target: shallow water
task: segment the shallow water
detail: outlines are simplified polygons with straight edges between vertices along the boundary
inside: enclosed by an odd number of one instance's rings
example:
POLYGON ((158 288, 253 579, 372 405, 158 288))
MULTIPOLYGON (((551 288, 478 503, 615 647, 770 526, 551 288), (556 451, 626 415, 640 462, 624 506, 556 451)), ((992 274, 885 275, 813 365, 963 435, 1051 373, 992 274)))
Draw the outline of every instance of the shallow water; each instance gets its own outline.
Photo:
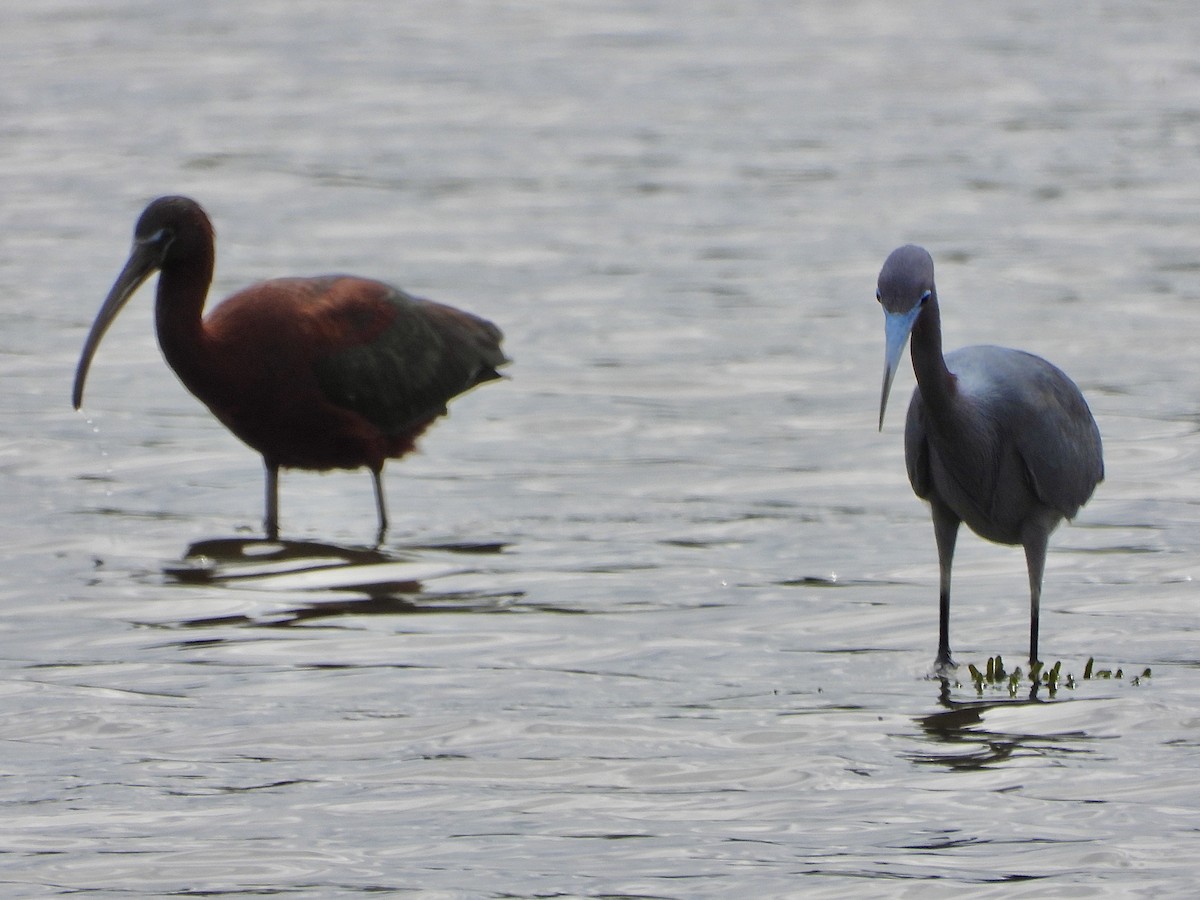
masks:
MULTIPOLYGON (((600 3, 408 3, 314 4, 11 3, 0 33, 0 288, 2 292, 0 586, 0 828, 5 896, 420 893, 427 896, 730 896, 1190 894, 1196 881, 1200 699, 1196 623, 1200 450, 1196 351, 1200 130, 1200 10, 1185 2, 1080 8, 1016 2, 983 16, 958 3, 600 3), (394 530, 378 550, 367 475, 285 473, 280 545, 261 541, 261 464, 176 383, 156 348, 147 287, 109 333, 91 372, 83 415, 69 409, 71 374, 87 327, 125 256, 134 219, 148 198, 173 191, 200 199, 218 228, 217 295, 270 275, 349 271, 379 277, 494 319, 506 330, 512 377, 459 399, 414 455, 387 470, 394 530), (1108 478, 1076 521, 1053 537, 1043 598, 1042 651, 1079 682, 1052 695, 927 678, 936 645, 936 564, 928 513, 907 487, 902 456, 903 368, 882 435, 876 429, 884 337, 873 282, 887 251, 906 240, 926 244, 937 261, 947 346, 994 341, 1048 355, 1084 388, 1104 434, 1108 478), (1123 677, 1082 681, 1087 658, 1123 677)), ((1025 647, 1028 603, 1022 554, 963 534, 957 556, 952 642, 963 666, 1025 647)))

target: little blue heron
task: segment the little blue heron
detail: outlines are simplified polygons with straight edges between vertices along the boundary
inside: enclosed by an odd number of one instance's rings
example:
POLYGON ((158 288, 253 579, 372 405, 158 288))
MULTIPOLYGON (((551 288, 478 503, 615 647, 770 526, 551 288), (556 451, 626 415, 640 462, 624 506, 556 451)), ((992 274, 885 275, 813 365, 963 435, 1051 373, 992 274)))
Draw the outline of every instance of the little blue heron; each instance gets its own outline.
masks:
POLYGON ((202 318, 215 260, 213 227, 203 209, 189 197, 161 197, 148 205, 136 223, 132 253, 101 308, 85 342, 76 373, 72 401, 78 410, 91 360, 105 332, 133 293, 153 272, 158 271, 156 326, 162 352, 183 383, 238 437, 262 455, 266 471, 266 536, 278 537, 278 473, 281 466, 319 470, 368 467, 373 479, 381 543, 388 525, 381 477, 385 461, 411 452, 418 437, 446 411, 447 401, 479 384, 501 377, 496 370, 509 361, 500 348, 502 333, 493 323, 451 307, 414 297, 393 286, 369 279, 342 275, 268 280, 240 290, 202 318))
POLYGON ((1071 519, 1088 500, 1104 475, 1100 431, 1079 389, 1061 370, 1039 357, 1021 351, 993 346, 964 347, 943 357, 940 318, 932 258, 924 248, 908 244, 891 252, 879 274, 877 294, 886 316, 886 363, 882 388, 879 426, 881 430, 888 397, 904 346, 912 334, 911 356, 917 384, 908 409, 905 431, 905 457, 909 479, 916 495, 930 503, 940 568, 940 631, 936 665, 940 671, 954 666, 949 645, 949 612, 951 569, 959 525, 963 522, 983 539, 1003 544, 1024 546, 1031 597, 1030 665, 1038 661, 1039 604, 1048 538, 1063 518, 1071 519))

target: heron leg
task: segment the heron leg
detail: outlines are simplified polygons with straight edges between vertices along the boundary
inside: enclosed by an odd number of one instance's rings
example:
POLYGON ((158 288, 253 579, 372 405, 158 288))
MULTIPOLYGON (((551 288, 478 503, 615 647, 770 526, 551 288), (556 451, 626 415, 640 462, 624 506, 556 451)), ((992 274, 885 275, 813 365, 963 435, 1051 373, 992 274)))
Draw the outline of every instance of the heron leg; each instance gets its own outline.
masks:
POLYGON ((378 518, 378 529, 376 545, 382 544, 388 527, 388 520, 386 510, 386 503, 382 479, 382 465, 379 469, 371 468, 378 518))
POLYGON ((940 670, 956 668, 951 655, 949 640, 949 626, 951 571, 960 519, 940 504, 934 503, 932 507, 932 515, 939 561, 939 643, 935 667, 940 670))
POLYGON ((1030 590, 1031 610, 1030 617, 1030 639, 1029 662, 1032 667, 1038 660, 1038 649, 1040 606, 1040 597, 1048 539, 1048 534, 1040 533, 1031 536, 1023 543, 1027 562, 1030 590))
POLYGON ((264 459, 266 474, 266 509, 264 525, 267 539, 275 541, 278 537, 278 480, 279 466, 264 459))

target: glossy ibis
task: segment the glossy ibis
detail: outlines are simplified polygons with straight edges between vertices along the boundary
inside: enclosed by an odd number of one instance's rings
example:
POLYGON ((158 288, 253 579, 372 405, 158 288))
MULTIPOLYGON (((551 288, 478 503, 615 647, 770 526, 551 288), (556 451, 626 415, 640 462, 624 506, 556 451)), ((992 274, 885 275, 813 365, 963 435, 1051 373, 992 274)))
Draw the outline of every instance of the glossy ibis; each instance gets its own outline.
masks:
POLYGON ((79 409, 89 365, 105 332, 137 288, 157 269, 156 327, 162 353, 185 386, 239 438, 263 456, 266 473, 266 534, 278 538, 278 474, 281 467, 321 470, 368 467, 373 479, 381 542, 388 526, 381 475, 386 460, 407 454, 424 430, 445 413, 448 400, 484 382, 501 377, 496 370, 508 362, 500 347, 502 334, 494 324, 457 309, 415 297, 382 282, 344 275, 267 280, 238 291, 202 318, 215 260, 213 227, 203 209, 190 198, 169 195, 150 202, 136 224, 131 254, 101 308, 85 342, 75 376, 72 404, 79 409))
POLYGON ((877 295, 886 315, 886 360, 880 408, 880 430, 893 378, 905 345, 911 333, 911 357, 917 382, 908 411, 905 432, 905 459, 910 482, 916 494, 930 503, 940 567, 940 632, 936 664, 940 670, 953 666, 949 644, 949 605, 952 562, 959 525, 964 522, 982 538, 1003 544, 1024 546, 1031 594, 1030 663, 1037 662, 1040 594, 1048 538, 1063 518, 1072 519, 1104 476, 1099 429, 1079 389, 1063 372, 1043 359, 1022 351, 992 346, 967 346, 943 357, 940 318, 932 257, 922 247, 907 245, 892 251, 879 274, 877 295))

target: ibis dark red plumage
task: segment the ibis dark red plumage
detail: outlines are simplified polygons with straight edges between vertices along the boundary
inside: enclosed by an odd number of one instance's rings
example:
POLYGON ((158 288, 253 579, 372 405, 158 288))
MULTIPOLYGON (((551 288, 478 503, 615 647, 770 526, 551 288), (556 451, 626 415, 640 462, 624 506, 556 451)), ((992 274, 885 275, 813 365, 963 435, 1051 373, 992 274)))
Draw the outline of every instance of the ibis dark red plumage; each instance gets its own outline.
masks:
POLYGON ((1048 538, 1063 518, 1072 519, 1104 476, 1100 433, 1082 393, 1066 374, 1042 358, 1017 350, 992 346, 969 346, 943 356, 940 317, 932 258, 924 248, 908 244, 891 253, 880 272, 876 296, 885 311, 887 344, 879 423, 881 429, 889 391, 905 344, 911 335, 911 356, 917 383, 908 411, 905 433, 905 455, 909 480, 916 494, 930 503, 940 566, 940 628, 937 667, 953 667, 949 644, 950 575, 958 528, 964 522, 985 540, 1024 547, 1030 586, 1030 664, 1037 662, 1040 598, 1048 538))
POLYGON ((388 525, 381 475, 385 462, 411 451, 417 438, 446 411, 447 401, 483 382, 501 377, 496 369, 509 362, 500 347, 502 334, 494 324, 458 309, 415 297, 380 281, 344 275, 267 280, 234 293, 205 317, 203 311, 215 264, 214 232, 205 211, 189 197, 170 196, 151 201, 137 222, 131 254, 100 310, 83 347, 74 382, 73 405, 79 409, 90 363, 107 329, 136 289, 157 270, 156 328, 163 355, 182 382, 234 434, 263 456, 266 473, 266 535, 278 537, 278 474, 280 467, 320 470, 368 468, 373 476, 381 541, 388 525))

